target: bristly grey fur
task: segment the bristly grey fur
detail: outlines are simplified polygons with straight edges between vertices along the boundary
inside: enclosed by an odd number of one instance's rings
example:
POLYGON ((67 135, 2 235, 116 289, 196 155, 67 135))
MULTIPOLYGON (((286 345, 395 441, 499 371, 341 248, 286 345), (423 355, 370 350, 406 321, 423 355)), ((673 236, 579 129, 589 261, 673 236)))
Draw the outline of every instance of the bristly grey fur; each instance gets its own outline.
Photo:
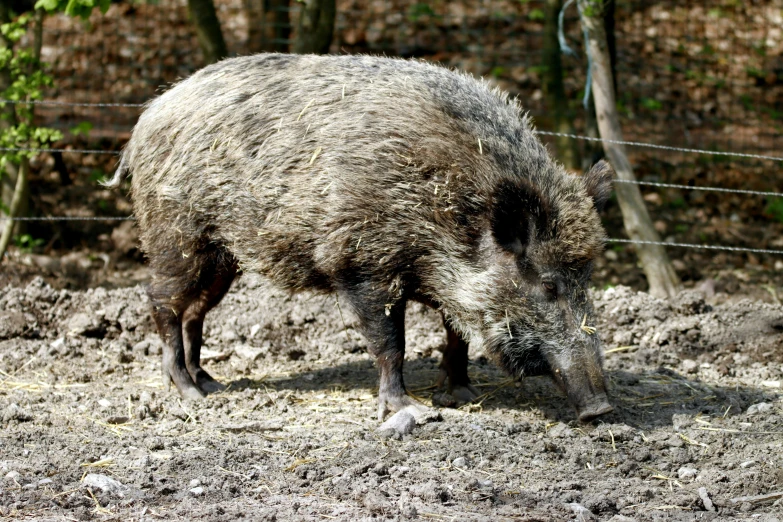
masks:
MULTIPOLYGON (((144 250, 150 257, 193 256, 207 244, 219 245, 234 256, 241 270, 262 273, 286 288, 333 291, 337 275, 348 270, 388 291, 388 306, 414 297, 442 308, 451 325, 465 336, 484 339, 508 355, 527 350, 518 343, 496 341, 516 330, 536 333, 518 336, 565 350, 581 333, 578 322, 592 311, 585 293, 590 262, 603 248, 604 234, 595 206, 605 193, 611 170, 602 166, 585 182, 553 161, 533 132, 532 123, 516 101, 479 79, 422 62, 364 56, 304 56, 264 54, 221 61, 200 71, 151 102, 140 118, 110 186, 116 186, 127 176, 132 176, 132 195, 144 250), (533 230, 521 258, 502 249, 492 238, 490 217, 499 185, 523 181, 533 188, 547 217, 545 230, 533 230), (562 279, 567 302, 556 311, 536 301, 538 282, 525 279, 523 265, 539 278, 549 273, 562 279)), ((584 354, 600 367, 600 347, 590 338, 585 345, 597 346, 597 356, 584 354)), ((539 211, 520 208, 520 214, 539 211)))

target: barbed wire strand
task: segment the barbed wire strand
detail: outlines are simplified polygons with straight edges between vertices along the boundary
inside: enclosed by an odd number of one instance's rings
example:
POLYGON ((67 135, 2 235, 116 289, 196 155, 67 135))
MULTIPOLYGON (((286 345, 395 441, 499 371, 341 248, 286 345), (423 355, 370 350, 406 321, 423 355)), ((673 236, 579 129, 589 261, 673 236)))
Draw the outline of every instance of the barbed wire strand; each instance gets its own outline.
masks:
POLYGON ((661 241, 654 241, 636 240, 617 238, 610 238, 606 241, 613 243, 625 243, 638 244, 655 245, 675 247, 716 250, 720 250, 740 252, 748 252, 783 255, 783 250, 763 249, 725 246, 721 245, 704 245, 685 243, 680 243, 661 241))
POLYGON ((758 159, 777 161, 783 161, 783 157, 733 152, 676 147, 641 142, 614 140, 564 133, 536 130, 535 133, 542 135, 564 137, 588 141, 592 141, 622 145, 641 147, 680 152, 712 155, 727 156, 758 159))
MULTIPOLYGON (((698 154, 724 156, 779 161, 783 161, 783 157, 745 153, 707 150, 702 149, 684 148, 640 142, 612 140, 564 133, 536 130, 535 133, 540 135, 565 137, 579 140, 600 142, 647 148, 698 154)), ((21 147, 17 148, 0 148, 1 152, 70 152, 104 154, 120 154, 116 151, 112 151, 88 149, 68 149, 46 148, 30 148, 21 147)))
POLYGON ((0 152, 34 152, 38 153, 45 152, 51 153, 60 152, 82 153, 87 154, 107 154, 118 155, 121 153, 117 151, 98 150, 92 149, 73 149, 51 148, 0 148, 0 152))
POLYGON ((49 100, 15 100, 1 99, 0 104, 21 105, 61 106, 84 107, 100 107, 104 108, 109 107, 128 107, 139 108, 145 105, 142 103, 100 103, 64 102, 49 100))
MULTIPOLYGON (((704 245, 685 243, 680 243, 661 241, 651 241, 635 240, 619 238, 608 238, 607 242, 614 243, 645 244, 675 247, 743 252, 747 252, 783 255, 783 250, 746 248, 717 245, 704 245)), ((18 217, 14 218, 6 217, 0 217, 0 221, 107 221, 131 221, 136 219, 132 216, 110 217, 88 217, 66 216, 44 216, 42 217, 18 217)))
POLYGON ((669 188, 685 189, 690 190, 709 191, 731 193, 736 193, 753 195, 777 197, 783 197, 783 193, 746 190, 740 189, 731 189, 719 187, 705 186, 695 186, 657 182, 618 179, 614 179, 614 183, 622 183, 669 188))
POLYGON ((124 221, 128 220, 132 221, 136 218, 132 216, 108 217, 98 217, 92 216, 88 217, 76 216, 51 216, 29 217, 14 217, 0 216, 0 221, 78 221, 124 221))

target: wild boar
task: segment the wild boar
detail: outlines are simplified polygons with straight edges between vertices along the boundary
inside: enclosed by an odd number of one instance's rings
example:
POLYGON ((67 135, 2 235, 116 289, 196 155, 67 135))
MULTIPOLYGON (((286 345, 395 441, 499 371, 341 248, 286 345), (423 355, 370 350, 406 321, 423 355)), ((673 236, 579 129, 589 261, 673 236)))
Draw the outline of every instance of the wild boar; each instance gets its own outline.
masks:
POLYGON ((139 119, 110 186, 116 187, 128 175, 141 239, 153 276, 148 290, 154 319, 165 345, 163 363, 164 382, 173 381, 183 397, 194 398, 224 388, 199 365, 205 314, 218 304, 239 272, 257 272, 287 289, 335 292, 355 310, 380 369, 378 418, 403 410, 420 419, 426 408, 407 395, 403 380, 404 310, 409 299, 425 303, 442 312, 448 335, 440 379, 458 399, 469 400, 477 396, 467 373, 469 341, 480 342, 500 366, 515 376, 550 374, 585 421, 612 410, 606 394, 601 345, 595 330, 588 288, 593 260, 602 252, 605 234, 597 212, 609 198, 613 171, 602 161, 583 176, 571 175, 549 155, 519 103, 483 81, 425 62, 365 56, 309 56, 262 54, 220 61, 194 74, 149 103, 139 119))

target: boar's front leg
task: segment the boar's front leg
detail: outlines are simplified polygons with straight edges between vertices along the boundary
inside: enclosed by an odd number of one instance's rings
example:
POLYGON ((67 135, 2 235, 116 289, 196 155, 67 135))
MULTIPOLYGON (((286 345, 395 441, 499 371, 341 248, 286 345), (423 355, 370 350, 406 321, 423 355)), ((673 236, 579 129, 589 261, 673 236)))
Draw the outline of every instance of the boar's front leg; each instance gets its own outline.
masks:
POLYGON ((378 405, 378 420, 382 421, 388 412, 397 412, 381 426, 380 430, 391 429, 400 433, 408 433, 413 429, 413 424, 426 422, 433 414, 431 410, 407 395, 403 379, 403 366, 405 346, 404 327, 405 301, 399 301, 387 308, 385 295, 376 293, 369 282, 343 286, 343 292, 359 317, 363 332, 369 343, 369 352, 376 357, 380 373, 378 405))
POLYGON ((440 368, 440 374, 436 384, 438 388, 444 388, 448 379, 447 392, 459 403, 472 402, 480 395, 472 385, 467 373, 468 361, 468 343, 464 341, 458 333, 454 331, 444 317, 444 323, 447 333, 447 344, 444 350, 440 368))

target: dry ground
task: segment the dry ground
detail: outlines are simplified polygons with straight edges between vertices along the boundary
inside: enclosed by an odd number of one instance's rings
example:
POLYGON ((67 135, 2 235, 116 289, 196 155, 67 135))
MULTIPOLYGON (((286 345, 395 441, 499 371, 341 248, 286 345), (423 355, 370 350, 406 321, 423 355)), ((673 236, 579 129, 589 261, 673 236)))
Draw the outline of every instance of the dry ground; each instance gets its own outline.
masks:
MULTIPOLYGON (((37 278, 26 286, 8 286, 0 294, 0 518, 12 520, 544 520, 783 520, 783 306, 745 300, 711 306, 691 291, 670 304, 621 286, 595 293, 615 412, 590 424, 578 424, 562 396, 545 377, 513 383, 472 346, 472 374, 483 394, 480 404, 440 411, 443 418, 399 439, 379 437, 375 418, 376 372, 349 310, 337 308, 335 296, 288 295, 250 277, 239 281, 207 323, 208 370, 230 385, 229 391, 189 404, 160 386, 160 344, 150 322, 143 287, 79 291, 56 290, 37 278)), ((438 315, 417 305, 408 309, 406 380, 416 395, 429 403, 444 336, 438 315)))

